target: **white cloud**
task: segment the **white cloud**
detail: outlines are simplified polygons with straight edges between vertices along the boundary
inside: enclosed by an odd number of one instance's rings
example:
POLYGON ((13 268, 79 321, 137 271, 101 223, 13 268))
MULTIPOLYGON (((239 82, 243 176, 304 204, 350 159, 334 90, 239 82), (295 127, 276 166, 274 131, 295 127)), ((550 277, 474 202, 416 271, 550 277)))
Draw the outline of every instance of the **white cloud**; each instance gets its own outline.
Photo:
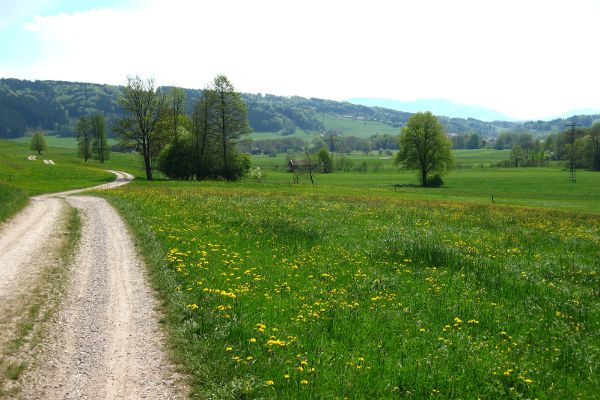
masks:
POLYGON ((16 23, 34 13, 38 10, 54 2, 54 0, 21 0, 17 1, 5 0, 0 3, 0 31, 9 26, 16 23))
POLYGON ((514 117, 535 118, 563 112, 570 108, 591 107, 600 108, 598 81, 595 77, 595 17, 600 14, 600 2, 577 0, 568 3, 557 1, 435 1, 405 2, 374 0, 369 2, 336 0, 291 2, 270 0, 201 2, 180 0, 140 2, 127 9, 109 9, 34 18, 23 27, 37 34, 44 50, 35 63, 25 66, 19 73, 28 78, 74 80, 122 84, 128 74, 153 75, 159 84, 201 87, 218 73, 224 73, 243 91, 309 96, 339 99, 362 96, 404 99, 443 97, 465 103, 487 105, 514 117))

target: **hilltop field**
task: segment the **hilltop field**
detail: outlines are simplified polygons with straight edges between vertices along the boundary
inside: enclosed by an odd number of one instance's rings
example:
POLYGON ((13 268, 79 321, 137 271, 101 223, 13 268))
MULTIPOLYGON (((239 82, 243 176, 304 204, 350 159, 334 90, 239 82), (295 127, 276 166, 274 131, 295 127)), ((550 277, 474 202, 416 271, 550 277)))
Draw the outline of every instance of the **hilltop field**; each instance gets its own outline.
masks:
MULTIPOLYGON (((191 394, 204 398, 485 398, 594 398, 600 389, 598 366, 600 350, 600 173, 579 170, 576 183, 569 181, 569 172, 557 163, 544 168, 497 168, 492 165, 508 158, 508 150, 455 150, 458 168, 446 177, 442 188, 420 188, 414 171, 398 170, 384 153, 346 155, 355 166, 366 165, 366 170, 316 175, 315 186, 303 175, 297 185, 285 168, 285 155, 252 157, 253 167, 260 166, 262 179, 246 178, 239 182, 134 181, 130 186, 93 194, 108 199, 126 220, 148 267, 150 277, 160 301, 173 360, 189 378, 191 394)), ((34 194, 97 184, 112 179, 104 169, 117 169, 143 176, 137 155, 113 153, 106 165, 78 160, 71 139, 52 139, 49 150, 35 162, 25 159, 31 154, 25 142, 0 140, 0 220, 12 215, 34 194), (43 164, 42 159, 52 159, 56 165, 43 164)))

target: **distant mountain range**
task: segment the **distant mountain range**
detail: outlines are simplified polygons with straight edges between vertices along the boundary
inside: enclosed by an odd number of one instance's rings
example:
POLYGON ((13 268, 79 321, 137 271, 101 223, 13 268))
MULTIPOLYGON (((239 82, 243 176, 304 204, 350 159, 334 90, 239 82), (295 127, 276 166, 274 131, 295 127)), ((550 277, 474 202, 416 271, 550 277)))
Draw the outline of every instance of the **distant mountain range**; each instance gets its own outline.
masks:
POLYGON ((381 107, 413 113, 427 111, 431 111, 434 115, 445 116, 452 118, 471 118, 486 122, 499 121, 515 121, 515 120, 497 111, 479 106, 458 103, 445 99, 437 98, 423 99, 412 101, 405 101, 377 98, 352 98, 347 100, 349 103, 375 107, 381 107))
POLYGON ((562 118, 566 119, 576 115, 599 115, 600 113, 600 109, 594 109, 587 108, 583 109, 579 109, 571 110, 558 116, 557 118, 562 118))
MULTIPOLYGON (((380 107, 413 113, 425 111, 430 111, 435 115, 456 118, 475 119, 486 122, 500 121, 515 122, 519 121, 495 110, 475 105, 471 105, 454 102, 450 100, 439 98, 422 99, 411 101, 405 101, 377 98, 352 98, 347 101, 353 104, 375 107, 380 107)), ((600 109, 595 109, 588 108, 584 109, 575 109, 553 117, 552 119, 565 119, 579 115, 596 115, 600 114, 600 109)))

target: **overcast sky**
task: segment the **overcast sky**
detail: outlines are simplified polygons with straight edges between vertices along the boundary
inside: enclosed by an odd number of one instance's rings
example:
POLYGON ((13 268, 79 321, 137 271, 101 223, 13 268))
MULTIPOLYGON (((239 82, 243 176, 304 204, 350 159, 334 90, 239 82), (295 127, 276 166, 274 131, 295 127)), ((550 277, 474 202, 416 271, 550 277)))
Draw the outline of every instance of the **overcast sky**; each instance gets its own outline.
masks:
POLYGON ((600 68, 599 37, 600 0, 545 1, 525 0, 421 0, 417 1, 383 0, 227 0, 197 1, 175 0, 0 0, 0 77, 124 84, 128 75, 154 76, 158 84, 202 88, 217 74, 224 74, 243 92, 295 95, 340 100, 356 97, 372 97, 405 100, 435 97, 492 108, 514 118, 525 119, 547 118, 577 109, 600 109, 600 68))

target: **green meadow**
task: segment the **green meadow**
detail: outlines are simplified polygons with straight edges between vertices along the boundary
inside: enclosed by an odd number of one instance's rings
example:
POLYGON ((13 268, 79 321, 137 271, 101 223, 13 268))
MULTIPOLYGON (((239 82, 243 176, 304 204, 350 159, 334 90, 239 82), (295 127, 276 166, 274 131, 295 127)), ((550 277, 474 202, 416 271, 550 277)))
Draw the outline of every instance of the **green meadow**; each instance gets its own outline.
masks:
POLYGON ((337 116, 329 114, 318 114, 318 118, 323 122, 327 129, 336 129, 342 131, 345 136, 355 136, 361 138, 368 138, 374 135, 381 134, 398 135, 400 128, 395 128, 387 124, 375 121, 362 120, 358 119, 337 116))
POLYGON ((600 388, 596 364, 600 353, 600 321, 599 280, 600 215, 460 201, 422 199, 400 192, 374 193, 367 188, 349 190, 320 183, 321 191, 306 185, 287 189, 248 183, 138 182, 126 188, 103 193, 121 212, 137 236, 166 312, 165 323, 171 333, 175 358, 190 377, 191 393, 201 398, 425 398, 592 398, 600 388))
MULTIPOLYGON (((46 135, 45 139, 47 143, 50 148, 75 149, 77 148, 77 143, 75 139, 71 137, 63 137, 50 135, 46 135)), ((31 138, 30 136, 19 137, 21 138, 10 139, 10 142, 23 144, 24 145, 29 146, 31 138)), ((109 145, 112 145, 116 143, 116 139, 108 138, 109 145)))
MULTIPOLYGON (((460 168, 449 173, 442 188, 420 188, 414 171, 398 170, 387 156, 350 154, 354 166, 367 163, 367 172, 317 174, 314 185, 303 175, 297 185, 285 170, 286 157, 253 156, 253 166, 260 166, 264 176, 260 181, 248 178, 238 182, 147 181, 139 179, 119 189, 94 193, 107 199, 119 210, 133 232, 161 304, 172 358, 188 377, 192 397, 217 399, 246 398, 334 399, 395 398, 594 398, 600 389, 597 367, 600 354, 600 211, 600 174, 578 170, 576 183, 568 181, 568 173, 559 164, 544 168, 501 169, 488 166, 509 157, 507 151, 464 150, 454 152, 460 168)), ((17 199, 17 209, 29 195, 101 183, 112 178, 103 169, 121 169, 142 176, 138 157, 114 152, 106 165, 76 159, 74 148, 51 147, 43 157, 55 160, 55 167, 28 161, 28 144, 0 140, 0 210, 11 214, 3 199, 17 199)))
POLYGON ((141 176, 141 170, 139 162, 136 156, 117 153, 113 153, 111 159, 103 165, 91 159, 87 163, 77 157, 75 140, 71 138, 59 138, 47 136, 48 150, 39 155, 29 149, 29 138, 22 138, 15 140, 0 140, 0 221, 2 221, 26 205, 28 197, 44 193, 57 192, 80 188, 94 186, 114 180, 114 176, 105 169, 121 169, 141 176), (53 160, 54 165, 45 164, 42 160, 53 160), (36 160, 31 160, 26 159, 32 155, 36 155, 36 160))
MULTIPOLYGON (((400 129, 381 122, 338 116, 319 112, 316 116, 319 121, 321 121, 327 130, 338 130, 343 132, 343 136, 354 136, 360 138, 369 138, 377 134, 398 135, 400 129)), ((317 133, 304 131, 303 129, 297 128, 295 132, 289 135, 282 136, 281 132, 254 132, 251 136, 254 140, 275 139, 285 137, 297 137, 305 140, 309 140, 320 135, 317 133)))

